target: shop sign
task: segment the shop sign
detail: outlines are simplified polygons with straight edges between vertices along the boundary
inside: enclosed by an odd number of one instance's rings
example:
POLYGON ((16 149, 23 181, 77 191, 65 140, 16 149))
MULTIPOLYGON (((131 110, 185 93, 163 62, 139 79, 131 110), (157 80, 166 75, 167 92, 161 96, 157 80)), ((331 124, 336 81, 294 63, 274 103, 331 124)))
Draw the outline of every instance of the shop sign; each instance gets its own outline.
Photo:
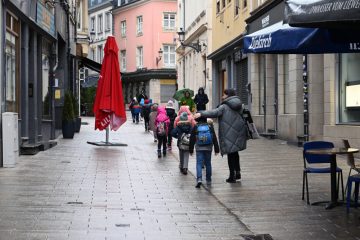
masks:
POLYGON ((50 34, 55 37, 55 23, 54 14, 45 7, 40 1, 37 2, 37 7, 36 20, 37 24, 43 29, 50 34))

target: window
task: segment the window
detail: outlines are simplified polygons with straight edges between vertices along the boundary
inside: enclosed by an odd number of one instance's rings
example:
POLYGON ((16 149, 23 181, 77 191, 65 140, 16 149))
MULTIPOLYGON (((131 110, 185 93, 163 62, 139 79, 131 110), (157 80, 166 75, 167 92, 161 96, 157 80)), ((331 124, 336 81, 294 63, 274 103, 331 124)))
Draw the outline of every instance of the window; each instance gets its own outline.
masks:
POLYGON ((217 15, 220 11, 220 0, 217 0, 216 7, 216 13, 217 15))
POLYGON ((50 43, 44 40, 42 43, 42 97, 43 109, 42 116, 43 114, 43 119, 51 119, 51 101, 49 93, 49 65, 50 47, 50 43))
POLYGON ((289 80, 290 82, 289 75, 289 55, 287 54, 285 55, 283 55, 283 73, 284 89, 284 113, 287 114, 291 113, 289 107, 290 109, 291 97, 292 93, 290 93, 290 85, 289 80))
POLYGON ((142 35, 143 31, 143 18, 142 16, 138 16, 137 19, 137 35, 142 35))
POLYGON ((231 3, 231 0, 228 0, 228 3, 231 3))
POLYGON ((19 80, 19 74, 18 70, 19 62, 19 27, 20 27, 18 19, 8 12, 6 14, 6 31, 5 58, 6 62, 5 63, 5 79, 6 77, 5 84, 5 111, 12 112, 19 112, 19 93, 18 93, 20 85, 19 80))
POLYGON ((126 21, 124 20, 125 21, 121 21, 121 35, 122 37, 126 37, 126 21))
POLYGON ((234 4, 235 10, 235 16, 239 15, 239 4, 240 6, 239 1, 241 0, 235 0, 235 6, 234 4))
POLYGON ((360 53, 346 53, 340 54, 340 58, 339 65, 340 63, 339 90, 339 105, 339 123, 353 123, 360 124, 360 66, 360 53))
POLYGON ((175 13, 164 13, 163 22, 163 28, 166 30, 174 30, 175 28, 175 13))
POLYGON ((258 68, 259 74, 259 87, 258 85, 259 93, 259 113, 260 115, 264 115, 265 113, 265 109, 264 109, 266 102, 266 97, 265 93, 266 89, 266 71, 265 58, 265 54, 259 54, 259 70, 258 68))
POLYGON ((243 0, 243 8, 244 10, 247 6, 247 0, 243 0))
POLYGON ((176 58, 175 45, 164 45, 163 48, 163 62, 165 67, 171 68, 175 68, 176 64, 176 58))
POLYGON ((225 8, 226 6, 226 0, 222 0, 222 8, 225 8))
POLYGON ((95 17, 91 17, 90 24, 90 30, 91 32, 95 32, 95 17))
POLYGON ((98 62, 101 63, 102 63, 103 55, 103 47, 104 46, 100 45, 98 47, 98 62))
POLYGON ((136 52, 136 67, 139 68, 143 68, 143 47, 141 46, 142 47, 137 47, 136 52))
POLYGON ((110 31, 111 27, 111 17, 110 12, 106 12, 105 15, 105 31, 110 31))
POLYGON ((77 19, 76 17, 77 23, 77 30, 80 30, 81 32, 82 28, 82 2, 80 2, 76 5, 78 5, 77 8, 78 9, 77 14, 77 19))
POLYGON ((95 52, 95 48, 91 48, 91 58, 94 62, 96 60, 95 57, 96 57, 95 52))
POLYGON ((103 31, 103 18, 102 14, 100 15, 98 15, 98 33, 102 33, 103 31))
POLYGON ((121 61, 120 71, 126 71, 126 50, 121 50, 120 55, 120 63, 121 61))

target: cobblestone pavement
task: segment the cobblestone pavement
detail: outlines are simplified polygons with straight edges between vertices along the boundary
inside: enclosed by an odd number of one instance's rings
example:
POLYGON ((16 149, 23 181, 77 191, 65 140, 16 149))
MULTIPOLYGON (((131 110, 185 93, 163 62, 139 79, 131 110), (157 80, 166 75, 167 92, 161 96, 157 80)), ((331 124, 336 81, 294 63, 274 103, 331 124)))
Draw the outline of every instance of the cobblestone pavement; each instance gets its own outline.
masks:
MULTIPOLYGON (((128 147, 99 147, 87 144, 87 141, 105 141, 105 132, 93 131, 94 118, 82 118, 90 125, 83 125, 81 131, 71 140, 59 138, 57 146, 33 156, 21 156, 15 168, 0 168, 0 239, 170 239, 242 239, 241 234, 262 234, 269 233, 275 239, 360 239, 360 211, 352 208, 349 215, 343 205, 331 210, 325 210, 323 206, 309 206, 301 200, 302 174, 302 157, 301 148, 290 146, 279 140, 260 139, 249 141, 248 149, 241 153, 242 181, 234 184, 224 182, 228 175, 226 158, 213 156, 213 184, 209 187, 195 188, 195 156, 190 158, 189 173, 186 177, 178 171, 178 153, 176 148, 164 158, 158 159, 156 153, 156 146, 150 133, 145 132, 142 124, 136 125, 129 121, 116 132, 110 132, 110 141, 128 143, 128 147)), ((329 176, 309 177, 310 201, 326 200, 330 198, 329 185, 329 176)), ((345 178, 348 169, 343 158, 337 162, 344 168, 345 178)))

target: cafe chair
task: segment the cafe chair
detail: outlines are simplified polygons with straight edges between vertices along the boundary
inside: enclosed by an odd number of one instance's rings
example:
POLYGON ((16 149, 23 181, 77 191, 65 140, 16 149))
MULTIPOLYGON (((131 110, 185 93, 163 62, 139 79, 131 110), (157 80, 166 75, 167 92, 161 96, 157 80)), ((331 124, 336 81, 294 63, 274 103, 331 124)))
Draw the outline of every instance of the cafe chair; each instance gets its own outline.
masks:
MULTIPOLYGON (((352 171, 354 170, 355 171, 359 174, 360 172, 360 166, 355 165, 355 161, 354 156, 353 154, 346 154, 347 159, 347 163, 350 168, 348 176, 350 176, 352 171)), ((351 148, 349 141, 346 139, 344 139, 342 140, 345 148, 351 148)))
MULTIPOLYGON (((324 173, 329 174, 331 173, 330 166, 331 159, 331 155, 324 154, 324 155, 306 153, 307 150, 314 149, 319 149, 334 148, 334 144, 332 142, 320 141, 313 141, 304 143, 303 148, 303 160, 304 164, 303 177, 302 200, 304 200, 304 191, 306 186, 307 204, 310 204, 309 198, 308 179, 308 174, 313 173, 324 173), (321 164, 327 164, 329 167, 320 167, 321 164)), ((341 178, 342 191, 343 201, 344 199, 344 194, 343 177, 341 168, 337 167, 336 171, 338 175, 337 188, 337 193, 339 190, 339 183, 341 178)))
POLYGON ((349 214, 349 210, 351 203, 351 195, 352 185, 353 181, 355 184, 354 195, 354 206, 357 207, 358 202, 359 188, 360 178, 360 174, 356 174, 348 177, 347 186, 347 197, 346 199, 347 211, 349 214))

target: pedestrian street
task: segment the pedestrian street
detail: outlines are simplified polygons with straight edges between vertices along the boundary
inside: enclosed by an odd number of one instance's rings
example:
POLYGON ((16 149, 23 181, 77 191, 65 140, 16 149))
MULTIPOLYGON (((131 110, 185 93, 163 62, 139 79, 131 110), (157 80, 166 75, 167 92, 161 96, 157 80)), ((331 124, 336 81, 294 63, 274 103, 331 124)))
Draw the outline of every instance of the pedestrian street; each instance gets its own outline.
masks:
MULTIPOLYGON (((312 206, 301 200, 302 176, 302 149, 280 140, 257 139, 248 141, 248 148, 240 154, 242 173, 242 180, 232 184, 224 182, 228 175, 227 159, 213 155, 213 177, 211 186, 204 185, 199 189, 195 189, 195 153, 190 159, 188 176, 181 174, 178 167, 179 161, 176 147, 164 157, 158 159, 156 151, 157 147, 150 132, 145 132, 143 123, 133 124, 128 113, 128 121, 116 132, 110 131, 110 142, 127 143, 128 147, 100 147, 88 144, 87 141, 105 141, 105 131, 94 131, 94 118, 86 117, 82 119, 83 124, 80 131, 72 140, 59 137, 57 146, 33 156, 21 155, 15 168, 0 168, 0 239, 157 239, 244 239, 242 235, 254 235, 269 234, 274 239, 286 240, 291 239, 359 239, 360 235, 359 220, 360 214, 358 209, 351 208, 350 213, 346 215, 346 206, 340 206, 330 210, 325 210, 324 206, 312 206)), ((330 199, 329 182, 328 176, 310 176, 310 202, 330 199)), ((339 160, 339 165, 347 172, 345 160, 339 160)))

